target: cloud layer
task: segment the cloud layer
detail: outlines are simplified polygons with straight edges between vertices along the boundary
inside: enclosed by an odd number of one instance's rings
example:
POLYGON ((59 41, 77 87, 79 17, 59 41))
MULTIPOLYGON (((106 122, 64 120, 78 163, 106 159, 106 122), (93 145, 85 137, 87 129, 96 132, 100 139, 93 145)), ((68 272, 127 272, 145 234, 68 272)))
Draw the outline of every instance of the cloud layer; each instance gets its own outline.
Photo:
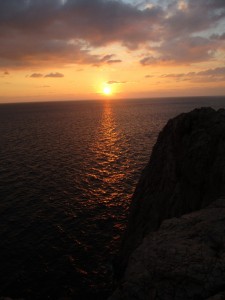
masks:
MULTIPOLYGON (((174 80, 178 82, 181 81, 201 82, 225 82, 225 67, 219 67, 217 68, 204 70, 204 71, 197 72, 179 73, 172 73, 164 74, 160 75, 159 78, 164 79, 170 79, 174 81, 174 80)), ((146 75, 145 78, 150 78, 157 77, 159 76, 148 75, 146 75)))
POLYGON ((137 6, 136 1, 123 2, 119 0, 8 0, 0 2, 0 64, 2 68, 46 65, 85 64, 98 66, 104 64, 120 63, 122 59, 119 54, 111 53, 94 54, 95 49, 117 43, 127 48, 132 52, 138 49, 144 49, 144 53, 139 62, 144 66, 159 63, 195 63, 214 59, 219 50, 224 56, 225 44, 225 26, 225 0, 184 0, 162 1, 145 1, 137 6))

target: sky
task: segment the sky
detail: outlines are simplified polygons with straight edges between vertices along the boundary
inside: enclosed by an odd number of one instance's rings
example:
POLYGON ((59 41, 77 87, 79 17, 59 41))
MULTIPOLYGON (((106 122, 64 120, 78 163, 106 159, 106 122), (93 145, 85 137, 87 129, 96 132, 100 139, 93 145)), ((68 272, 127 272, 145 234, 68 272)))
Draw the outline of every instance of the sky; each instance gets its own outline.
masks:
POLYGON ((225 95, 225 0, 219 0, 75 0, 0 0, 0 102, 98 99, 107 98, 128 98, 225 95))

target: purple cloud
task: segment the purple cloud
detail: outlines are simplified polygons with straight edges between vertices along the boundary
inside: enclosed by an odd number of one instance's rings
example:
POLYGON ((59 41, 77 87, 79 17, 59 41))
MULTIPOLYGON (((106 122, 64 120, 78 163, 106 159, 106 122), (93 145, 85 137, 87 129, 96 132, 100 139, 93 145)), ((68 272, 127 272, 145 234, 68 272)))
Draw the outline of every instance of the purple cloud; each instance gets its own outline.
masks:
POLYGON ((141 59, 140 62, 143 66, 156 64, 157 63, 164 63, 175 64, 173 63, 186 64, 207 61, 213 59, 216 52, 217 48, 219 48, 217 43, 212 41, 208 38, 198 37, 184 36, 186 37, 182 37, 175 39, 170 40, 166 40, 160 44, 162 45, 155 47, 151 47, 157 54, 157 56, 147 56, 141 59))
POLYGON ((115 59, 113 60, 108 60, 107 63, 110 64, 121 63, 122 61, 123 60, 115 59))
POLYGON ((164 74, 159 77, 163 78, 172 79, 178 81, 183 81, 202 82, 216 82, 225 81, 225 67, 218 67, 218 68, 203 70, 205 71, 196 72, 182 73, 178 73, 164 74))
POLYGON ((141 65, 147 65, 158 62, 171 63, 192 63, 214 59, 217 50, 225 51, 224 38, 224 33, 219 31, 225 16, 225 0, 179 0, 156 2, 149 3, 144 2, 140 5, 126 3, 121 0, 69 0, 65 1, 57 0, 34 0, 24 1, 8 0, 0 2, 0 67, 11 67, 50 66, 54 63, 58 65, 75 64, 84 64, 95 65, 120 63, 121 59, 114 58, 114 54, 104 55, 94 55, 92 49, 118 43, 132 51, 142 47, 149 50, 149 54, 141 59, 141 65), (202 34, 210 29, 211 37, 202 34))
POLYGON ((222 40, 223 41, 224 40, 225 42, 225 33, 221 34, 215 34, 211 35, 211 39, 212 39, 215 40, 213 39, 218 40, 222 40))
POLYGON ((43 74, 39 73, 34 73, 30 75, 30 78, 39 78, 43 77, 43 74))
POLYGON ((47 78, 61 78, 65 76, 61 73, 57 72, 55 73, 50 73, 45 75, 44 77, 47 78))

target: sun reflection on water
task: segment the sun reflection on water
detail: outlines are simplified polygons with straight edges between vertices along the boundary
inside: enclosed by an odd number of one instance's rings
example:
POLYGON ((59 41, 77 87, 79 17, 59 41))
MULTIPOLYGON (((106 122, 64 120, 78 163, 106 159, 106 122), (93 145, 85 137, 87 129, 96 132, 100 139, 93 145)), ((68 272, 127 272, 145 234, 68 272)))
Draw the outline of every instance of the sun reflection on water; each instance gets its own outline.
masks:
POLYGON ((127 141, 125 136, 118 127, 110 101, 106 101, 104 104, 102 117, 97 135, 92 147, 93 161, 96 161, 98 168, 92 167, 89 176, 99 181, 99 185, 92 191, 101 201, 108 205, 116 205, 116 199, 116 198, 120 196, 121 191, 116 191, 112 188, 114 184, 121 185, 126 175, 126 171, 129 166, 129 162, 125 160, 123 155, 126 150, 126 145, 127 141), (115 203, 109 203, 113 200, 115 200, 115 203))

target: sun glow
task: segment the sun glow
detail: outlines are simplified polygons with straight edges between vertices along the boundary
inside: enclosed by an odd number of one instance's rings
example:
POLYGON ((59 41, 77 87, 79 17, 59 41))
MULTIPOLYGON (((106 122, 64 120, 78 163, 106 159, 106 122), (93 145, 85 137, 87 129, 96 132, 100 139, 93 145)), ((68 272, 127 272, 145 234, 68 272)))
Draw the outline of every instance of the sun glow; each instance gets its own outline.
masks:
POLYGON ((103 94, 106 95, 111 95, 112 94, 112 90, 111 87, 107 86, 106 85, 103 89, 103 94))

